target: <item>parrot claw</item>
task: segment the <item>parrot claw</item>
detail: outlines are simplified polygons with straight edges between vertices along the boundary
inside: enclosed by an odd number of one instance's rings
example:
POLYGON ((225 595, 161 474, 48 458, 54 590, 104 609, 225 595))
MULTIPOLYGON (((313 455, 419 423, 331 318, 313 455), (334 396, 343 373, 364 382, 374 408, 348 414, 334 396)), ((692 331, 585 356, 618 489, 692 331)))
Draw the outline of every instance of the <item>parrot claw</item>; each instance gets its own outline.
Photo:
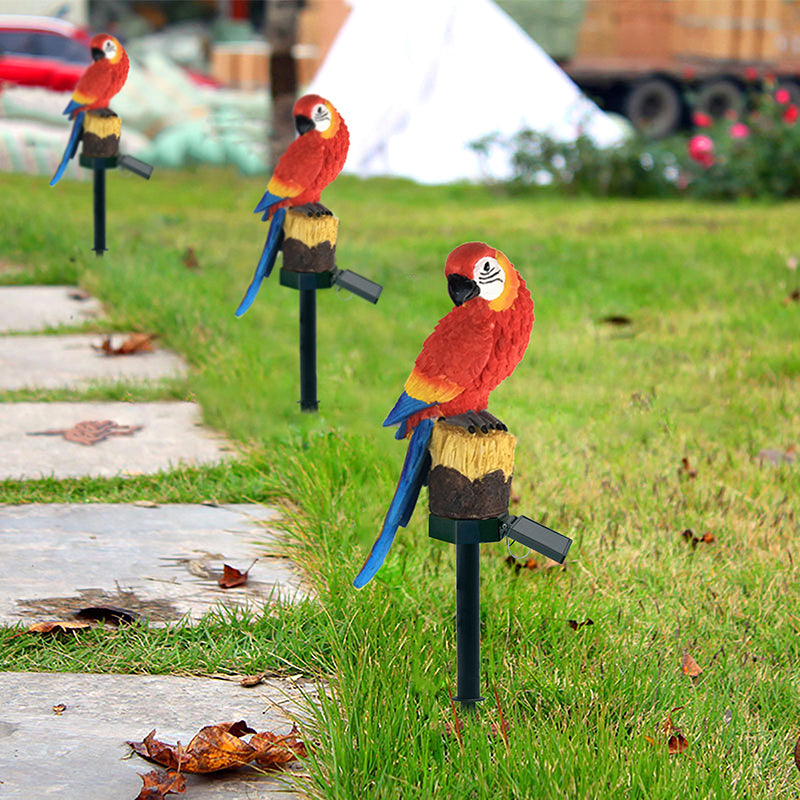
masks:
POLYGON ((295 210, 305 214, 309 217, 314 217, 319 218, 325 216, 333 216, 333 213, 326 207, 320 203, 306 203, 295 207, 295 210))
POLYGON ((494 429, 502 431, 508 431, 507 427, 498 419, 484 409, 480 411, 468 411, 462 414, 448 417, 442 419, 449 424, 456 425, 464 428, 470 433, 475 433, 479 430, 485 434, 494 429))

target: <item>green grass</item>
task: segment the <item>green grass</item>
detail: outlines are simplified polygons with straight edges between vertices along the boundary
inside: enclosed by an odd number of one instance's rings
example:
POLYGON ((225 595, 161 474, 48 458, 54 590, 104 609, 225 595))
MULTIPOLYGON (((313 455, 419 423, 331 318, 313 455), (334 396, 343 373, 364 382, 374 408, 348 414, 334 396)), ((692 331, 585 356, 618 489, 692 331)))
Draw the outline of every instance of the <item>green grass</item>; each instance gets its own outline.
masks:
MULTIPOLYGON (((5 282, 78 282, 109 306, 114 328, 159 332, 161 343, 184 354, 192 368, 185 381, 157 391, 94 388, 92 397, 190 397, 201 403, 206 422, 237 440, 245 454, 229 465, 121 480, 0 482, 0 501, 283 501, 290 551, 315 583, 320 601, 257 618, 212 615, 196 628, 95 630, 60 639, 39 639, 0 629, 2 669, 182 672, 300 671, 329 679, 333 692, 316 711, 307 789, 327 798, 533 797, 552 798, 790 798, 799 792, 792 751, 798 732, 800 601, 797 566, 799 467, 761 465, 758 452, 796 443, 800 424, 800 306, 782 301, 800 282, 785 262, 796 254, 798 204, 722 206, 683 202, 628 202, 504 196, 476 187, 423 188, 402 181, 338 179, 324 197, 340 218, 338 262, 386 286, 377 307, 330 291, 319 295, 319 415, 299 414, 296 294, 271 278, 242 320, 233 317, 260 251, 266 227, 251 213, 264 183, 218 170, 189 173, 157 172, 150 183, 113 175, 109 179, 108 255, 93 258, 89 186, 5 175, 0 260, 25 267, 0 273, 5 282), (401 531, 377 580, 358 593, 349 585, 375 537, 405 450, 380 424, 402 387, 423 340, 449 307, 442 270, 448 251, 471 238, 500 246, 525 276, 535 298, 537 319, 530 349, 514 376, 492 395, 492 408, 519 438, 512 507, 575 538, 566 568, 513 570, 502 543, 482 548, 483 668, 487 698, 459 740, 442 735, 455 685, 454 552, 428 536, 422 502, 407 531, 401 531), (683 754, 668 756, 662 726, 671 709, 690 746, 683 754), (508 744, 487 734, 496 716, 494 690, 511 727, 508 744), (705 669, 695 680, 680 672, 685 650, 705 669), (716 538, 693 549, 680 535, 686 527, 716 538), (600 322, 613 313, 628 315, 634 324, 619 329, 600 322), (201 269, 186 270, 180 255, 191 245, 201 269), (694 479, 680 470, 684 456, 698 472, 694 479), (574 631, 567 619, 594 621, 574 631)), ((26 393, 8 393, 1 400, 30 399, 26 393)))

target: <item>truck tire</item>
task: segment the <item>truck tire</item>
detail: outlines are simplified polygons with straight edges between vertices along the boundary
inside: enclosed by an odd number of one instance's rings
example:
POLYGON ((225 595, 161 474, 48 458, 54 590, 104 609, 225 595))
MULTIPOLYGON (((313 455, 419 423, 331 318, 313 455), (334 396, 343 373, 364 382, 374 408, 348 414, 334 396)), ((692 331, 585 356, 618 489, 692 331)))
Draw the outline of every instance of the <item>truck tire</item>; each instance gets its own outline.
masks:
POLYGON ((649 77, 633 85, 629 91, 625 100, 623 110, 625 115, 640 133, 656 138, 664 137, 674 132, 680 127, 683 116, 683 104, 677 88, 671 81, 658 77, 649 77))
POLYGON ((696 98, 696 109, 707 114, 714 120, 722 119, 730 111, 734 111, 738 117, 744 109, 745 103, 744 93, 738 82, 727 78, 715 78, 703 82, 699 88, 696 98))

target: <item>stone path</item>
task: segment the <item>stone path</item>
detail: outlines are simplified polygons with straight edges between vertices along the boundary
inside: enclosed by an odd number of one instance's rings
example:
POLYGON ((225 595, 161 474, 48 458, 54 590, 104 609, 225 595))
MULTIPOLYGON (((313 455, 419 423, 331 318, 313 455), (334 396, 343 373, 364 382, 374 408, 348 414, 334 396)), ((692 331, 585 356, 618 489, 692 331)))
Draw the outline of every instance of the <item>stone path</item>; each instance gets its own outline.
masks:
POLYGON ((195 621, 218 605, 249 608, 260 614, 273 598, 296 599, 307 597, 298 572, 287 559, 280 557, 277 535, 262 524, 276 519, 278 512, 265 506, 249 504, 218 506, 194 505, 143 506, 95 503, 91 504, 36 504, 0 507, 0 624, 73 619, 76 611, 92 606, 112 606, 136 613, 153 625, 180 620, 185 615, 195 621), (226 563, 244 572, 256 558, 244 586, 222 590, 217 583, 226 563))
MULTIPOLYGON (((154 727, 159 741, 186 744, 205 725, 244 720, 255 730, 288 733, 292 725, 285 714, 297 714, 303 693, 314 693, 311 685, 276 679, 246 690, 236 682, 169 676, 47 673, 0 673, 0 694, 4 699, 0 714, 0 796, 6 800, 39 800, 46 797, 81 800, 134 800, 143 785, 137 774, 160 768, 131 753, 126 741, 141 741, 154 727), (52 708, 61 704, 67 707, 59 716, 52 708)), ((209 775, 188 775, 185 795, 167 795, 195 800, 285 800, 296 796, 284 793, 278 777, 245 767, 209 775)))
POLYGON ((47 403, 20 402, 0 404, 0 478, 20 478, 100 476, 107 477, 152 473, 182 464, 193 465, 218 462, 233 451, 224 439, 201 426, 198 405, 186 402, 120 403, 115 402, 47 403), (64 439, 62 435, 30 435, 52 430, 71 430, 79 422, 110 420, 122 426, 143 425, 141 429, 130 435, 114 435, 96 445, 88 446, 64 439))
POLYGON ((102 315, 102 308, 99 302, 76 287, 60 286, 13 286, 0 288, 0 333, 12 332, 33 331, 61 325, 80 325, 87 321, 98 318, 102 315))
MULTIPOLYGON (((61 336, 0 336, 0 390, 82 388, 93 382, 152 382, 184 374, 186 370, 183 360, 174 354, 162 349, 128 355, 108 356, 100 349, 105 337, 97 334, 81 334, 61 336)), ((117 347, 126 338, 127 334, 115 334, 112 339, 112 346, 117 347)))

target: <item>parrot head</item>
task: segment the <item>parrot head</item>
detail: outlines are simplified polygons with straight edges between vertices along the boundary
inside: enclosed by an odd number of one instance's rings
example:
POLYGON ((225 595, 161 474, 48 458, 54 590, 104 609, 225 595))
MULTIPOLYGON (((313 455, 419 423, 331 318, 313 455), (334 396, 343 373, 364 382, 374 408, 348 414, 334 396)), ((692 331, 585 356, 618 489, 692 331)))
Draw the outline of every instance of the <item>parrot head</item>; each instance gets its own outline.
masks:
POLYGON ((328 101, 318 95, 310 94, 302 97, 296 102, 293 111, 295 124, 298 134, 302 135, 315 130, 325 139, 332 138, 339 129, 341 118, 334 106, 328 101))
POLYGON ((481 242, 471 242, 459 246, 450 253, 446 261, 445 272, 448 283, 448 292, 454 304, 458 306, 474 298, 479 298, 486 302, 493 311, 501 311, 510 307, 516 299, 521 279, 519 274, 505 255, 499 250, 481 242))
POLYGON ((104 59, 115 65, 122 57, 124 51, 121 45, 117 39, 109 34, 98 34, 92 38, 90 44, 92 57, 95 62, 104 59))

